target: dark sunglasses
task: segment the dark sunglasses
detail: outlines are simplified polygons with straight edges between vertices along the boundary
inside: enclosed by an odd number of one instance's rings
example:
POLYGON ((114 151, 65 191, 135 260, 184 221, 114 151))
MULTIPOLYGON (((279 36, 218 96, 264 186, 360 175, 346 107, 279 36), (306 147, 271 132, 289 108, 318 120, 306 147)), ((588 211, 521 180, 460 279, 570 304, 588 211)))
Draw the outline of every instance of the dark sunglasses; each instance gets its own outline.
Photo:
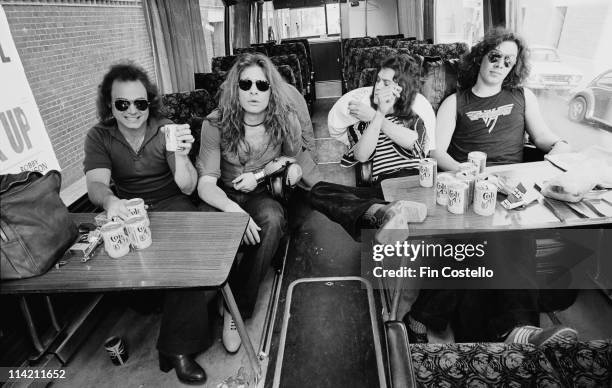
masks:
POLYGON ((490 63, 496 63, 502 59, 503 57, 503 63, 506 68, 509 68, 513 66, 516 62, 516 58, 513 56, 508 55, 504 55, 500 52, 496 50, 491 50, 487 55, 487 57, 490 63))
MULTIPOLYGON (((268 81, 262 80, 256 80, 255 83, 256 87, 259 91, 263 92, 267 91, 270 87, 270 83, 268 81)), ((249 91, 253 84, 253 80, 244 79, 243 80, 239 80, 239 88, 244 91, 249 91)))
POLYGON ((114 101, 114 105, 117 110, 123 112, 129 109, 129 106, 133 103, 137 110, 144 111, 148 109, 149 105, 149 101, 145 99, 137 99, 132 101, 124 99, 117 99, 114 101))

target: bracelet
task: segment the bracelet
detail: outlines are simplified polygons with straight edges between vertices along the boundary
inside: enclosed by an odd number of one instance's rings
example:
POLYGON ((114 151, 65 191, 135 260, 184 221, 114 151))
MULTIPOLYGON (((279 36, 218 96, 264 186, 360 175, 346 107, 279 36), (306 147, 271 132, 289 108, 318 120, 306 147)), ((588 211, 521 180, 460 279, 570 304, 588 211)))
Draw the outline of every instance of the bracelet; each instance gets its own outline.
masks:
POLYGON ((263 169, 259 171, 255 173, 254 172, 254 176, 258 184, 262 182, 265 178, 265 172, 263 169))

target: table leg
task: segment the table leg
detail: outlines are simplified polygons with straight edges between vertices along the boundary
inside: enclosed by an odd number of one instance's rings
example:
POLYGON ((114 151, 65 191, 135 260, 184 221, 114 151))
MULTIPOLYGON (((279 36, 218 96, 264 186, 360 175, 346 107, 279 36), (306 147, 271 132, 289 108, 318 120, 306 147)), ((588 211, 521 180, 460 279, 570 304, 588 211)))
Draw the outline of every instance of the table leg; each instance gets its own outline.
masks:
POLYGON ((251 366, 258 382, 261 377, 261 369, 252 344, 234 298, 228 283, 226 283, 221 290, 224 297, 225 301, 234 320, 243 345, 247 353, 251 366))
POLYGON ((20 306, 26 322, 31 339, 36 350, 41 354, 44 352, 44 348, 38 335, 26 300, 24 296, 20 295, 19 298, 20 306))

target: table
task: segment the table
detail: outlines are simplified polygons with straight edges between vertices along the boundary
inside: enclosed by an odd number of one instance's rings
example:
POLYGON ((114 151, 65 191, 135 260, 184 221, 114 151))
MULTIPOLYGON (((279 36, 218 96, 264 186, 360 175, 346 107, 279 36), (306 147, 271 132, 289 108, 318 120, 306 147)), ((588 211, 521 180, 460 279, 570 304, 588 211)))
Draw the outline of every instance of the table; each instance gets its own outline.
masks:
MULTIPOLYGON (((557 206, 557 210, 567 220, 563 223, 549 210, 544 206, 541 200, 521 210, 506 210, 498 203, 494 214, 488 217, 477 215, 470 206, 467 212, 459 215, 448 212, 445 206, 437 205, 435 199, 435 188, 424 188, 420 186, 418 175, 384 180, 381 185, 385 199, 389 201, 404 199, 423 203, 427 205, 428 213, 426 220, 422 223, 409 224, 412 237, 444 229, 445 234, 455 230, 459 232, 466 229, 489 230, 536 229, 554 228, 573 226, 586 226, 612 223, 612 206, 602 204, 602 211, 606 211, 607 217, 579 218, 568 206, 557 206)), ((525 184, 531 184, 535 182, 541 182, 561 173, 562 171, 547 161, 497 166, 487 168, 487 173, 499 173, 506 176, 515 177, 525 184)))
MULTIPOLYGON (((127 255, 118 259, 110 258, 101 245, 88 262, 82 263, 78 257, 70 258, 66 264, 58 268, 53 268, 43 275, 29 279, 4 281, 0 285, 0 294, 18 294, 22 299, 22 309, 28 321, 29 312, 23 295, 37 293, 85 292, 99 292, 129 290, 168 289, 197 287, 220 288, 230 311, 235 319, 236 325, 253 369, 257 377, 261 373, 257 358, 227 281, 228 276, 248 222, 249 215, 242 213, 208 212, 150 212, 149 216, 153 242, 151 246, 143 250, 132 251, 127 255)), ((75 214, 71 215, 76 224, 87 222, 93 223, 95 214, 90 213, 75 214)), ((30 330, 30 334, 36 337, 36 333, 30 330)))

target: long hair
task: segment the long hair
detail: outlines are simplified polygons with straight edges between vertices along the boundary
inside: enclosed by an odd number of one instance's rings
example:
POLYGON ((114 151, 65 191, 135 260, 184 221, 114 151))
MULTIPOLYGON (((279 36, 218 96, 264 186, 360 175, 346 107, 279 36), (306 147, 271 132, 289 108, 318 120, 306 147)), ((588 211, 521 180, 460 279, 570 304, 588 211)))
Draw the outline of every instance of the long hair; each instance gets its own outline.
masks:
POLYGON ((149 117, 160 117, 161 101, 157 87, 151 82, 146 72, 140 67, 133 63, 126 63, 116 64, 110 67, 109 71, 105 74, 101 83, 98 87, 97 100, 97 113, 100 121, 104 123, 114 119, 111 107, 112 100, 111 93, 112 85, 115 80, 126 82, 127 81, 140 81, 143 85, 147 93, 147 98, 149 102, 149 117))
POLYGON ((458 80, 460 89, 465 90, 473 87, 476 83, 480 69, 481 63, 484 56, 503 42, 508 41, 514 42, 518 48, 516 62, 514 66, 503 81, 502 88, 511 89, 518 88, 529 75, 529 66, 528 59, 529 51, 523 39, 519 36, 510 30, 499 27, 490 30, 486 33, 482 40, 472 47, 471 51, 463 57, 459 66, 458 80))
POLYGON ((245 69, 252 66, 260 66, 270 85, 270 97, 263 124, 273 143, 278 144, 288 137, 294 140, 289 127, 290 123, 289 114, 294 111, 290 104, 289 90, 287 85, 273 64, 267 56, 257 53, 246 53, 239 56, 236 62, 228 73, 220 94, 218 108, 219 114, 212 117, 212 123, 221 130, 221 144, 223 148, 231 153, 237 154, 240 144, 245 145, 248 154, 250 150, 245 140, 245 132, 243 124, 244 112, 239 100, 239 89, 238 84, 240 76, 245 69))
MULTIPOLYGON (((418 90, 418 81, 419 83, 418 70, 419 66, 413 58, 408 56, 391 56, 384 59, 374 77, 372 84, 375 85, 379 71, 385 68, 391 69, 395 71, 393 79, 402 89, 399 97, 394 104, 394 114, 398 116, 406 116, 410 115, 413 102, 418 90)), ((371 106, 376 110, 378 105, 374 103, 374 98, 375 86, 370 97, 371 106)))

